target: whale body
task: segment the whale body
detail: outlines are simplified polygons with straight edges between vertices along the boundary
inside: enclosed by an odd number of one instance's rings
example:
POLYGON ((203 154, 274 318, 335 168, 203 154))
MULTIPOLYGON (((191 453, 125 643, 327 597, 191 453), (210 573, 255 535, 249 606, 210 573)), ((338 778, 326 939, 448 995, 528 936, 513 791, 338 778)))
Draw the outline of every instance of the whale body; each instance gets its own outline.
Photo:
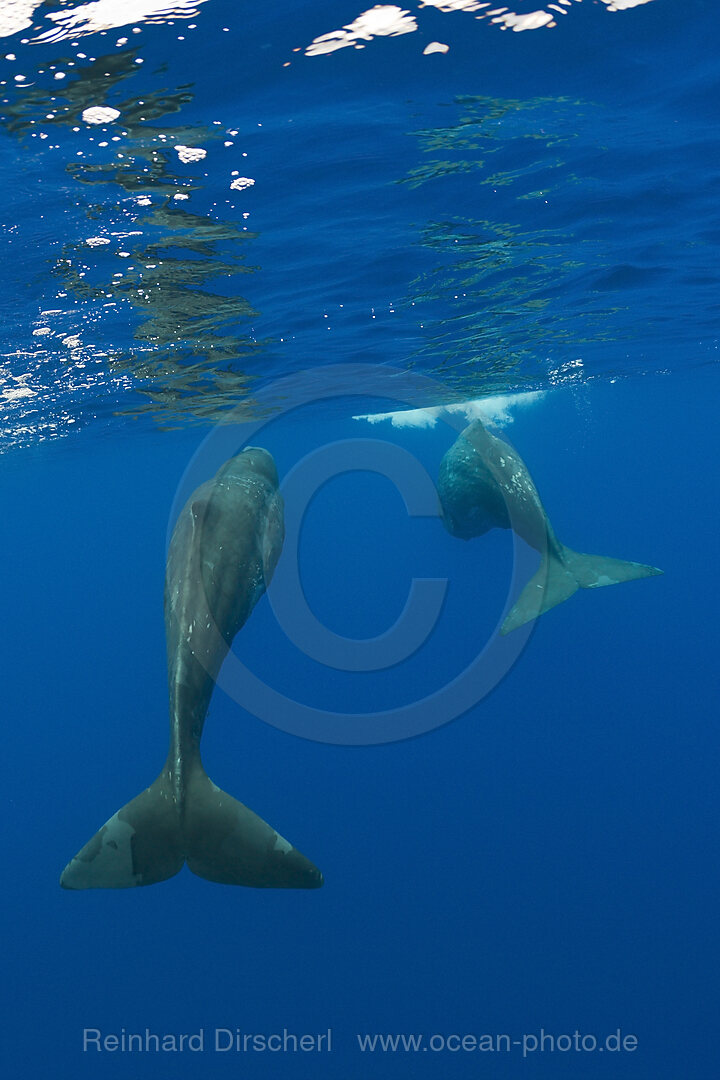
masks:
POLYGON ((213 784, 201 763, 200 742, 205 718, 219 670, 236 634, 247 620, 272 577, 284 540, 283 504, 274 461, 268 452, 250 446, 227 462, 214 477, 193 493, 176 521, 168 553, 165 584, 165 609, 170 709, 170 746, 166 762, 156 782, 115 813, 67 865, 59 883, 67 889, 122 888, 154 884, 174 876, 186 862, 191 872, 215 882, 258 887, 315 888, 322 884, 322 875, 311 862, 252 811, 213 784))
POLYGON ((648 565, 576 552, 562 544, 555 534, 525 463, 510 445, 487 430, 480 420, 475 420, 460 435, 441 461, 438 488, 445 526, 451 534, 467 540, 497 527, 511 529, 541 554, 540 566, 501 625, 501 633, 506 634, 528 622, 570 597, 579 588, 594 588, 661 574, 661 570, 648 565))

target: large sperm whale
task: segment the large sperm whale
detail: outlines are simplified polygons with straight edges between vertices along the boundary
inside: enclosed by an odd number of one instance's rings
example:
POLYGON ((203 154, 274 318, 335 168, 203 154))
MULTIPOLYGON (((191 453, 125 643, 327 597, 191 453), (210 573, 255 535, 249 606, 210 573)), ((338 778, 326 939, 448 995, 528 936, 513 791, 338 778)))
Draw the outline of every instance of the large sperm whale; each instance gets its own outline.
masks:
POLYGON ((153 784, 114 814, 67 865, 59 882, 67 889, 120 888, 153 884, 174 876, 186 861, 191 872, 215 882, 258 887, 317 888, 323 877, 313 864, 252 811, 213 784, 200 761, 200 740, 216 677, 236 633, 243 626, 272 577, 284 540, 283 504, 274 461, 267 451, 248 447, 225 464, 213 478, 194 491, 177 520, 169 547, 165 584, 165 609, 170 705, 170 746, 166 764, 153 784))
POLYGON ((441 461, 438 488, 445 526, 451 534, 466 539, 481 535, 495 527, 511 529, 541 554, 540 567, 525 588, 502 624, 501 633, 506 634, 528 622, 570 597, 579 588, 594 588, 661 574, 661 570, 647 565, 600 556, 578 553, 563 545, 556 537, 526 465, 510 445, 487 430, 480 420, 475 420, 460 435, 441 461))

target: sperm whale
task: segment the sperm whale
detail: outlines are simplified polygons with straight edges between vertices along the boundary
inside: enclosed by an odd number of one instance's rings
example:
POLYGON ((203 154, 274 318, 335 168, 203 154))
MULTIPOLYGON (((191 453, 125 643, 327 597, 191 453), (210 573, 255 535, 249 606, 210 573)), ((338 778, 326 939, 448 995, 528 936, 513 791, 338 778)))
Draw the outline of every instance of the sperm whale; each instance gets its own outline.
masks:
POLYGON ((594 588, 662 574, 661 570, 648 565, 576 552, 562 544, 556 536, 526 465, 511 445, 487 430, 480 420, 475 420, 463 431, 443 458, 439 472, 438 489, 445 526, 452 535, 465 539, 479 536, 495 527, 511 529, 541 554, 540 567, 524 589, 502 624, 501 633, 506 634, 532 620, 568 598, 579 588, 594 588))
POLYGON ((115 813, 67 865, 59 882, 66 889, 121 888, 154 884, 174 876, 186 862, 192 873, 215 882, 256 887, 317 888, 323 877, 313 864, 252 811, 216 786, 206 774, 199 752, 204 722, 219 670, 233 640, 271 580, 284 540, 283 504, 274 460, 266 450, 250 447, 237 454, 191 496, 177 520, 168 551, 165 584, 165 610, 170 706, 170 745, 165 767, 152 785, 115 813))

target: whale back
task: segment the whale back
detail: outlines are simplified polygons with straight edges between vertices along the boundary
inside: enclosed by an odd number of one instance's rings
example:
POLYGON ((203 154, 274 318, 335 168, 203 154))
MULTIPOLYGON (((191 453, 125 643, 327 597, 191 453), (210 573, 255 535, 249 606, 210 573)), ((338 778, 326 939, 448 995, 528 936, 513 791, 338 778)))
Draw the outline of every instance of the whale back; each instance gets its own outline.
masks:
POLYGON ((463 431, 441 462, 438 487, 446 527, 454 535, 466 539, 481 535, 493 528, 511 529, 531 546, 542 552, 548 545, 554 546, 555 538, 535 485, 524 462, 510 445, 487 430, 480 420, 476 420, 463 431))
POLYGON ((502 491, 476 442, 472 437, 472 424, 459 437, 442 459, 439 472, 438 489, 445 525, 451 534, 463 539, 468 539, 482 535, 495 527, 509 528, 510 524, 507 506, 502 491))
POLYGON ((165 584, 165 619, 169 668, 172 673, 187 652, 201 662, 211 680, 215 679, 232 640, 247 620, 271 579, 281 551, 284 537, 283 501, 279 491, 274 462, 267 452, 253 449, 244 451, 225 464, 213 479, 200 486, 192 495, 178 517, 169 548, 165 584))

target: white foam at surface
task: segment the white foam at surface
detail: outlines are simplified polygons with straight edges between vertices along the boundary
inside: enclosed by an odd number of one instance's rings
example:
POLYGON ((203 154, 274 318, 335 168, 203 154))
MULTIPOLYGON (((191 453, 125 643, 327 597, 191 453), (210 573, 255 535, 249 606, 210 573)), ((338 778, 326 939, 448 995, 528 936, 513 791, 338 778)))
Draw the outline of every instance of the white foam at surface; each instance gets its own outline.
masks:
POLYGON ((92 106, 85 109, 82 114, 82 119, 87 123, 93 125, 98 125, 110 123, 120 116, 120 112, 114 108, 98 106, 92 106))
POLYGON ((503 427, 513 422, 513 410, 535 404, 545 396, 544 390, 504 395, 495 395, 463 402, 420 409, 393 411, 383 413, 354 416, 354 420, 363 420, 371 424, 389 421, 394 428, 433 428, 438 420, 448 415, 463 415, 469 424, 477 418, 497 427, 503 427))
POLYGON ((362 42, 369 41, 376 37, 387 36, 398 36, 417 30, 417 21, 409 12, 395 5, 377 5, 363 12, 354 20, 341 29, 316 37, 304 52, 308 56, 326 54, 348 46, 362 47, 362 42))
POLYGON ((491 22, 499 24, 506 28, 510 28, 515 32, 520 32, 528 30, 537 29, 549 25, 553 23, 553 17, 551 13, 543 10, 537 10, 523 14, 518 14, 510 12, 491 18, 491 22))
MULTIPOLYGON (((350 46, 363 49, 365 42, 381 36, 395 36, 419 29, 416 17, 394 5, 376 5, 342 28, 316 37, 305 50, 305 56, 319 56, 350 46)), ((470 13, 476 20, 483 20, 503 30, 511 29, 514 33, 558 26, 553 12, 568 14, 569 10, 579 6, 583 0, 561 0, 549 3, 543 8, 530 11, 518 12, 507 7, 494 5, 486 0, 419 0, 420 13, 429 8, 442 13, 470 13)), ((654 0, 599 0, 609 12, 623 11, 649 3, 654 0)), ((438 50, 427 47, 425 54, 438 50)))
POLYGON ((206 149, 185 146, 180 144, 174 146, 179 158, 182 163, 190 163, 202 160, 206 157, 207 153, 206 149))
POLYGON ((42 5, 41 0, 5 0, 0 5, 0 37, 8 37, 20 32, 32 26, 32 18, 34 11, 42 5))
POLYGON ((490 7, 489 3, 478 2, 478 0, 421 0, 421 7, 434 7, 442 12, 463 11, 474 12, 484 8, 490 7))
POLYGON ((602 3, 606 4, 609 11, 616 11, 627 10, 653 1, 651 0, 601 0, 602 3))
POLYGON ((0 398, 6 402, 10 402, 37 396, 37 391, 27 385, 27 381, 30 377, 29 374, 12 375, 7 374, 5 370, 0 368, 0 398), (8 385, 10 379, 14 385, 8 385))
POLYGON ((143 22, 156 23, 167 22, 177 18, 188 19, 199 14, 198 7, 207 0, 95 0, 76 7, 48 13, 46 18, 57 25, 34 38, 35 42, 56 41, 114 29, 143 22))

